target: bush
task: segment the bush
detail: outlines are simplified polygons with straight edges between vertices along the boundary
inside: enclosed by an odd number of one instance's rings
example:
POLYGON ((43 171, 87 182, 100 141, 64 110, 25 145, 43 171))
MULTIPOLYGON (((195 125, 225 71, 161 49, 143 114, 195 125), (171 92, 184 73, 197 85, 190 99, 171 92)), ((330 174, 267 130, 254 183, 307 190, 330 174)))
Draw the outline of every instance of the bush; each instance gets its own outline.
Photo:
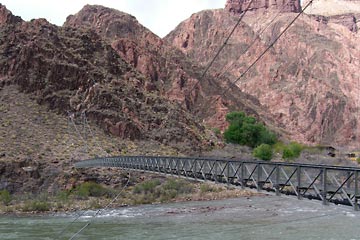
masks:
POLYGON ((182 180, 178 180, 170 179, 163 185, 163 189, 168 190, 174 190, 178 193, 176 194, 184 194, 191 193, 193 192, 193 188, 192 185, 188 184, 184 181, 182 180))
POLYGON ((293 159, 299 157, 303 149, 303 146, 297 143, 294 142, 284 147, 283 152, 282 158, 283 157, 285 159, 293 159))
POLYGON ((213 128, 213 132, 216 136, 220 136, 221 134, 221 130, 218 128, 213 128))
POLYGON ((22 210, 26 212, 32 211, 41 212, 49 211, 50 209, 50 204, 47 202, 42 201, 38 201, 34 200, 36 201, 32 201, 25 203, 25 204, 22 210))
POLYGON ((279 154, 281 153, 282 154, 284 149, 286 146, 284 143, 279 141, 279 142, 276 143, 272 146, 273 148, 274 153, 279 153, 279 154))
POLYGON ((225 130, 224 135, 226 142, 235 143, 242 145, 246 145, 253 148, 258 146, 263 143, 271 145, 275 143, 277 139, 275 134, 270 131, 262 124, 257 122, 255 118, 253 117, 246 116, 244 112, 232 112, 226 115, 226 120, 230 123, 229 127, 225 130))
POLYGON ((177 197, 178 195, 192 193, 193 191, 193 186, 189 183, 183 180, 179 180, 171 179, 166 182, 166 183, 162 185, 162 187, 159 191, 160 201, 162 202, 166 202, 172 199, 177 197))
POLYGON ((153 180, 150 180, 137 185, 135 187, 133 191, 136 194, 145 193, 143 194, 152 193, 155 191, 156 186, 160 185, 162 183, 157 179, 153 180))
POLYGON ((209 184, 203 183, 205 184, 201 184, 200 187, 200 193, 214 192, 218 191, 217 190, 215 187, 211 186, 209 184))
POLYGON ((101 185, 94 182, 85 182, 76 187, 75 192, 76 195, 80 198, 85 199, 91 196, 92 197, 96 197, 109 196, 111 195, 111 191, 102 186, 101 185))
POLYGON ((68 202, 69 200, 70 195, 70 191, 66 190, 58 192, 56 197, 57 199, 58 200, 62 202, 68 202))
POLYGON ((273 155, 273 150, 271 146, 267 144, 261 144, 261 145, 255 148, 253 152, 254 157, 256 157, 263 160, 267 160, 267 161, 272 159, 273 155))
POLYGON ((10 194, 7 190, 1 190, 0 193, 0 200, 3 204, 7 206, 8 205, 9 205, 12 199, 11 195, 10 194))
POLYGON ((185 194, 193 192, 193 186, 189 183, 183 180, 171 179, 167 180, 163 185, 158 179, 153 179, 155 180, 150 180, 137 185, 133 190, 133 194, 138 194, 141 196, 137 196, 135 202, 137 204, 143 204, 152 203, 158 201, 163 202, 167 202, 181 194, 185 194))

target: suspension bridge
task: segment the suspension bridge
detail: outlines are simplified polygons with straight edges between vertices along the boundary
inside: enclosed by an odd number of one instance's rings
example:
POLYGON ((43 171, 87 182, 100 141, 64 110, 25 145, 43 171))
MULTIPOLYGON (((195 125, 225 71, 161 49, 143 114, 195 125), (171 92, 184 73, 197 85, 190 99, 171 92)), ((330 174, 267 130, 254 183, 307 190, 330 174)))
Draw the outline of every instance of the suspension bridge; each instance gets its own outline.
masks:
POLYGON ((212 181, 218 183, 223 183, 240 187, 256 189, 260 192, 272 192, 278 195, 291 195, 295 196, 299 199, 307 198, 308 199, 320 200, 325 206, 330 203, 350 206, 358 212, 360 195, 359 188, 359 178, 360 168, 324 165, 276 162, 268 162, 253 160, 237 160, 189 157, 170 157, 148 156, 119 156, 111 157, 97 158, 75 162, 75 168, 104 167, 111 167, 142 171, 147 171, 184 177, 201 181, 212 181))

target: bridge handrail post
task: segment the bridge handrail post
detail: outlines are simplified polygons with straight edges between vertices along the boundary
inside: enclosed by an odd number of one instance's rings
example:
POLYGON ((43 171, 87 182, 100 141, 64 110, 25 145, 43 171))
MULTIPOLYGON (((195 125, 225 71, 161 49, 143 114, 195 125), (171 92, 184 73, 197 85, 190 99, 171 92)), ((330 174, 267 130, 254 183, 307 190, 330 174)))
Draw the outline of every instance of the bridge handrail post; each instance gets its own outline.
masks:
POLYGON ((321 170, 323 171, 322 176, 323 190, 322 194, 323 198, 323 205, 328 205, 327 194, 327 168, 325 167, 321 170))
MULTIPOLYGON (((347 181, 347 188, 350 189, 351 185, 351 181, 347 181)), ((351 176, 350 175, 352 174, 351 171, 347 171, 347 177, 350 178, 351 176)))
POLYGON ((227 168, 227 174, 226 172, 227 175, 227 179, 226 177, 227 181, 227 184, 229 187, 230 183, 230 162, 228 159, 226 162, 227 166, 226 164, 227 168))
POLYGON ((300 191, 301 187, 301 167, 302 166, 298 165, 297 170, 297 192, 298 196, 297 196, 300 201, 302 199, 301 190, 300 191))
POLYGON ((280 196, 280 167, 282 166, 278 165, 276 167, 276 175, 275 184, 275 188, 276 196, 280 196))
POLYGON ((244 181, 245 175, 245 163, 243 162, 242 161, 241 165, 240 169, 241 167, 240 173, 241 171, 241 177, 240 175, 241 179, 240 179, 241 181, 241 188, 244 189, 245 187, 245 179, 244 181))
POLYGON ((195 180, 197 180, 197 164, 199 160, 197 159, 195 159, 194 162, 194 166, 193 171, 195 180))
POLYGON ((217 175, 218 173, 217 168, 218 170, 218 160, 215 160, 214 164, 213 173, 214 179, 216 184, 217 183, 218 183, 217 175))
POLYGON ((261 164, 259 163, 257 163, 257 190, 259 193, 262 189, 262 184, 260 183, 261 181, 262 173, 261 168, 261 164))
POLYGON ((359 211, 359 206, 358 202, 359 194, 359 187, 358 183, 359 177, 359 171, 355 170, 354 177, 354 189, 355 187, 354 194, 354 209, 355 211, 359 211))

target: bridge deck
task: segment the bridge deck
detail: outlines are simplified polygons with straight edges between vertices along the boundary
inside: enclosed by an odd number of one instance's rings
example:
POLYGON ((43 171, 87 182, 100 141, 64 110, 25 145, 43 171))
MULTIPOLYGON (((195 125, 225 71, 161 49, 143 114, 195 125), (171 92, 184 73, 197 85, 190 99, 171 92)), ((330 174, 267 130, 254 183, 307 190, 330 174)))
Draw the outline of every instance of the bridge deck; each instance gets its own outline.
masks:
POLYGON ((355 210, 359 210, 359 205, 358 200, 360 199, 359 186, 359 176, 360 168, 332 166, 328 165, 318 165, 294 163, 268 162, 249 160, 234 160, 186 157, 163 157, 141 156, 120 156, 118 157, 96 158, 75 163, 75 168, 102 167, 117 167, 128 169, 143 170, 187 177, 197 180, 207 180, 235 185, 244 188, 255 188, 259 191, 265 191, 274 192, 278 195, 284 194, 289 195, 295 195, 300 199, 304 198, 321 200, 325 205, 332 203, 352 206, 355 210))

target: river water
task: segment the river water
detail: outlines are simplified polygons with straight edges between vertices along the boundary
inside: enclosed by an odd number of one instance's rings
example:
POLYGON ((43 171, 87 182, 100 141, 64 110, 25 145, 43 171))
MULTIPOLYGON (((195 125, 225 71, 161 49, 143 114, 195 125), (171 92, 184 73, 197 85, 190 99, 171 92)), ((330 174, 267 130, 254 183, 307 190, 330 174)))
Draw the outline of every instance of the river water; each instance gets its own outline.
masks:
POLYGON ((0 239, 23 239, 30 240, 71 239, 72 235, 76 239, 136 239, 140 240, 147 239, 155 240, 162 239, 212 239, 216 240, 239 239, 349 239, 360 239, 360 212, 355 212, 349 207, 331 205, 323 206, 321 202, 306 200, 301 201, 294 198, 272 196, 232 199, 217 201, 191 202, 167 204, 150 205, 104 210, 98 213, 96 218, 91 217, 97 212, 93 211, 68 214, 60 214, 55 216, 27 217, 10 216, 0 217, 0 239), (82 232, 74 236, 85 224, 89 224, 82 232), (83 215, 73 222, 79 214, 83 215))

